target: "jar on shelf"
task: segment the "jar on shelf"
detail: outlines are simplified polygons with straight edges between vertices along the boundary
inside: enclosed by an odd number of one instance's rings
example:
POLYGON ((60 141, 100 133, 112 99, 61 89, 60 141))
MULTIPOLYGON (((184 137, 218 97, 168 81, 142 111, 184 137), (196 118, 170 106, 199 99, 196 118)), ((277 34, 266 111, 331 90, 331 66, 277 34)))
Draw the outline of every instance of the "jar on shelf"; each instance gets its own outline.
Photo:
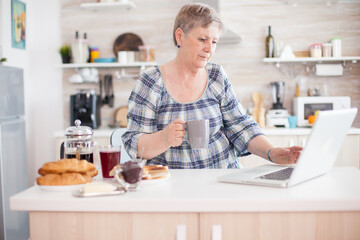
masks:
POLYGON ((90 62, 93 63, 94 61, 94 59, 99 58, 99 48, 97 47, 90 47, 90 62))
POLYGON ((332 47, 332 56, 335 57, 341 57, 342 55, 342 39, 338 37, 334 38, 331 39, 332 47))
POLYGON ((147 62, 154 62, 155 60, 155 51, 154 47, 150 46, 147 46, 143 45, 138 47, 139 49, 140 61, 147 62))
POLYGON ((330 43, 323 43, 322 46, 322 56, 325 57, 331 57, 332 55, 332 44, 330 43))
POLYGON ((322 56, 322 45, 318 43, 314 44, 312 44, 309 48, 310 53, 310 57, 317 58, 321 58, 322 56))

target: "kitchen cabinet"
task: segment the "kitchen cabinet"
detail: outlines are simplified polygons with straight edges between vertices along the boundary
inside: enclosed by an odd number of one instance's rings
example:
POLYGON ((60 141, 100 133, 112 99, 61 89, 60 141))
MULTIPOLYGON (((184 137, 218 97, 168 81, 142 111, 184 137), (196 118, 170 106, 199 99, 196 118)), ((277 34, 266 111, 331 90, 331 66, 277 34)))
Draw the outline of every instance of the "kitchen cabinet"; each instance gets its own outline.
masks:
POLYGON ((139 240, 148 239, 165 240, 169 239, 186 240, 199 240, 199 222, 197 213, 92 213, 88 212, 84 213, 74 212, 70 213, 66 212, 57 212, 53 213, 45 212, 32 212, 30 215, 31 238, 39 240, 61 240, 65 239, 70 240, 82 239, 95 240, 102 239, 102 240, 125 239, 139 240), (44 231, 44 229, 52 229, 52 231, 44 231))
MULTIPOLYGON (((342 147, 334 164, 334 166, 351 166, 355 167, 360 168, 360 134, 348 134, 346 137, 342 147)), ((305 146, 308 135, 266 135, 269 139, 275 146, 288 147, 296 145, 296 146, 300 146, 304 147, 305 146)), ((266 160, 254 155, 239 158, 241 163, 245 168, 251 167, 255 167, 263 164, 267 164, 270 162, 266 160)))
POLYGON ((216 239, 221 240, 244 239, 308 239, 355 239, 360 233, 357 229, 356 222, 359 223, 359 213, 357 217, 353 212, 318 212, 314 213, 310 212, 306 213, 290 212, 284 213, 200 213, 200 240, 216 239), (221 234, 221 238, 214 238, 214 227, 216 227, 221 234), (332 228, 328 226, 342 226, 343 228, 340 232, 338 228, 332 228), (345 222, 344 219, 351 220, 345 222))
POLYGON ((359 219, 359 213, 351 212, 315 212, 301 213, 297 212, 277 213, 164 213, 85 213, 75 212, 71 213, 63 212, 30 212, 30 220, 31 238, 42 240, 50 239, 55 240, 95 239, 110 240, 119 238, 137 240, 149 239, 164 240, 172 239, 181 240, 207 240, 260 239, 353 239, 360 234, 355 224, 359 219), (341 229, 328 226, 342 225, 341 229), (53 229, 47 232, 46 229, 53 229))

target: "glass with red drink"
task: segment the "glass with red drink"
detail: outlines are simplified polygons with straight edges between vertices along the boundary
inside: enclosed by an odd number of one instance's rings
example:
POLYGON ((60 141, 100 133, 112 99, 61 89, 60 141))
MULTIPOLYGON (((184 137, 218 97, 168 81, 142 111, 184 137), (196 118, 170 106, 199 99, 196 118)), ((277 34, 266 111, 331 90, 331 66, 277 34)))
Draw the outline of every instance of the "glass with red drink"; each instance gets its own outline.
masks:
POLYGON ((100 146, 99 148, 99 152, 101 164, 103 178, 113 178, 112 176, 108 176, 110 172, 115 166, 120 164, 121 154, 121 146, 116 146, 108 145, 106 146, 100 146))

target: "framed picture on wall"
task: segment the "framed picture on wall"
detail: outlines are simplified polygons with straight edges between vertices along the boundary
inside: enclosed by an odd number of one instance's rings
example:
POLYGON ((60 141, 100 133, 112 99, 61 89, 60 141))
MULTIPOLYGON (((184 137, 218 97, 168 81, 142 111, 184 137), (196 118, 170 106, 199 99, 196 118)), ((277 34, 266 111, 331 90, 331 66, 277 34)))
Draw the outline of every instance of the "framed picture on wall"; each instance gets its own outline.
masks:
POLYGON ((11 3, 11 32, 12 32, 11 36, 12 40, 11 40, 13 49, 14 48, 25 49, 26 44, 26 37, 25 39, 26 33, 26 4, 18 0, 12 0, 11 3))

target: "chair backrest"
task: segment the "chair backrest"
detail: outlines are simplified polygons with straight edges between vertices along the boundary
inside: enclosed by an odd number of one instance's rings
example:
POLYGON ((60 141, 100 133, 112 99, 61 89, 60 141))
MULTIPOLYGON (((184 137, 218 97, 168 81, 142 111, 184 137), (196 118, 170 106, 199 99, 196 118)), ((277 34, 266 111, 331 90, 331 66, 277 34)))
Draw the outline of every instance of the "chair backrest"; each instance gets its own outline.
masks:
POLYGON ((124 132, 128 129, 124 128, 119 128, 115 130, 114 130, 111 135, 110 140, 110 144, 113 145, 117 146, 120 145, 121 147, 121 163, 123 163, 129 161, 131 158, 126 151, 123 144, 121 137, 124 132))

